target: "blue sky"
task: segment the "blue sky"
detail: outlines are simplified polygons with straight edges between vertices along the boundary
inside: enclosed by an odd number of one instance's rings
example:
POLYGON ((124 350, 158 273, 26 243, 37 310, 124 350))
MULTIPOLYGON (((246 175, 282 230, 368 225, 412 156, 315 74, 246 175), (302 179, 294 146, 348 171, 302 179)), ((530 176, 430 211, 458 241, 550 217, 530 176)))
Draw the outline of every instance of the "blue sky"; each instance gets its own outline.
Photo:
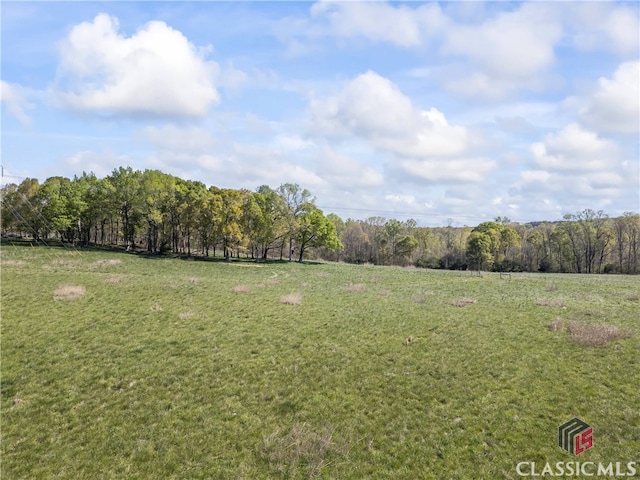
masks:
POLYGON ((326 213, 335 212, 343 218, 388 217, 417 219, 420 225, 471 225, 502 215, 517 221, 554 220, 589 207, 613 215, 640 210, 639 148, 640 144, 640 8, 638 2, 274 2, 4 2, 0 2, 2 35, 2 148, 3 182, 63 175, 69 177, 91 171, 102 178, 119 166, 154 169, 221 187, 254 189, 263 184, 297 183, 310 190, 326 213))

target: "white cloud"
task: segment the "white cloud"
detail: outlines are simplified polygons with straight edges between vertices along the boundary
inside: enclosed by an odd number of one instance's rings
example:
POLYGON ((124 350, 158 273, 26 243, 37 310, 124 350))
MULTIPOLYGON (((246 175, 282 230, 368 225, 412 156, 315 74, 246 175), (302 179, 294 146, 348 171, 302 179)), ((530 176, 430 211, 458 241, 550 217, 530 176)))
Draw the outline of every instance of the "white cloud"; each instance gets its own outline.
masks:
POLYGON ((338 188, 349 190, 371 187, 378 187, 384 184, 385 179, 382 173, 374 168, 356 159, 337 151, 329 146, 325 145, 319 151, 320 160, 317 173, 330 184, 338 188))
MULTIPOLYGON (((211 106, 219 102, 219 96, 213 81, 218 71, 218 66, 215 62, 205 60, 207 49, 198 49, 180 32, 160 21, 150 21, 128 38, 120 33, 117 18, 104 14, 99 14, 90 22, 84 22, 73 27, 59 47, 60 57, 57 84, 64 90, 54 92, 54 98, 65 106, 80 110, 97 111, 108 114, 157 115, 164 116, 204 116, 211 106)), ((230 83, 237 82, 238 75, 234 75, 230 83)))
POLYGON ((555 63, 554 47, 561 40, 563 31, 561 20, 554 7, 546 3, 526 3, 512 11, 502 11, 478 24, 460 23, 453 23, 446 28, 441 54, 462 56, 471 62, 459 63, 450 63, 441 69, 440 79, 445 89, 462 96, 474 98, 478 97, 494 100, 502 99, 522 89, 538 91, 555 80, 550 74, 551 68, 555 63))
POLYGON ((181 128, 174 125, 166 125, 161 127, 151 126, 145 127, 142 131, 136 132, 135 136, 140 139, 150 142, 156 149, 183 152, 201 153, 209 151, 215 148, 216 142, 209 131, 203 128, 197 127, 193 127, 181 128))
POLYGON ((565 4, 566 23, 571 32, 574 45, 583 50, 610 50, 623 57, 629 58, 637 57, 639 48, 640 26, 637 8, 619 4, 614 2, 578 2, 565 4))
POLYGON ((448 159, 428 160, 406 159, 400 161, 399 165, 405 172, 418 179, 422 179, 431 182, 480 182, 484 180, 490 171, 496 167, 496 162, 490 159, 482 158, 464 158, 462 159, 448 159))
POLYGON ((571 124, 558 132, 545 135, 544 141, 532 144, 531 148, 536 164, 545 169, 550 169, 560 171, 571 171, 580 172, 606 170, 608 168, 619 165, 620 152, 616 144, 609 140, 600 138, 597 134, 583 129, 576 124, 571 124))
POLYGON ((0 99, 3 106, 7 109, 8 113, 18 120, 23 126, 30 126, 32 123, 32 119, 26 112, 26 110, 34 109, 35 105, 29 100, 33 93, 30 89, 21 86, 17 84, 13 84, 2 80, 0 83, 0 99))
POLYGON ((356 37, 361 36, 373 41, 387 42, 404 47, 416 46, 422 44, 426 35, 434 35, 444 27, 446 19, 437 3, 427 4, 414 9, 404 5, 396 7, 383 2, 351 2, 319 1, 311 7, 311 15, 317 19, 324 18, 328 19, 330 33, 335 36, 348 37, 356 37))
POLYGON ((83 150, 68 156, 57 162, 55 169, 51 169, 44 177, 52 175, 66 175, 71 177, 83 171, 88 173, 93 172, 98 178, 103 178, 111 174, 114 168, 121 166, 131 166, 136 169, 136 166, 131 164, 132 159, 126 155, 120 155, 113 152, 97 152, 90 150, 83 150))
POLYGON ((640 131, 640 61, 631 61, 619 65, 611 79, 602 77, 598 80, 598 88, 589 100, 587 106, 579 112, 580 119, 585 125, 603 132, 626 133, 635 133, 640 131))
POLYGON ((464 152, 469 142, 468 133, 464 127, 449 125, 444 114, 435 108, 425 111, 414 107, 409 97, 403 94, 395 84, 374 72, 370 71, 350 81, 338 95, 320 100, 312 100, 310 108, 313 122, 313 129, 318 132, 335 136, 353 135, 369 142, 373 145, 393 154, 410 157, 435 156, 452 156, 464 152))

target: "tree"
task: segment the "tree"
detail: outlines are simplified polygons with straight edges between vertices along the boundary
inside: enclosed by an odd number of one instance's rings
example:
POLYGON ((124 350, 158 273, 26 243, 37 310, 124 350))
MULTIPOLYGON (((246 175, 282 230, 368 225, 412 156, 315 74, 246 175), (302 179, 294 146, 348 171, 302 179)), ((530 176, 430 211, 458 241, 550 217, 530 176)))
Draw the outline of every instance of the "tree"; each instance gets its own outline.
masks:
POLYGON ((135 231, 142 216, 141 212, 142 208, 141 187, 141 172, 130 167, 120 167, 113 171, 109 178, 110 183, 114 186, 114 199, 122 223, 123 243, 126 249, 129 250, 134 247, 135 231))
POLYGON ((335 226, 332 222, 325 217, 320 209, 311 204, 307 204, 304 212, 300 215, 296 232, 296 243, 299 249, 299 262, 302 262, 305 250, 309 247, 323 247, 331 251, 334 251, 343 248, 341 243, 337 236, 335 226))
POLYGON ((489 233, 474 230, 471 233, 467 241, 467 250, 466 255, 470 265, 479 271, 484 269, 485 266, 489 267, 493 264, 494 258, 491 252, 492 248, 492 240, 489 233))
POLYGON ((308 190, 302 188, 297 184, 287 183, 279 186, 277 191, 282 199, 281 205, 283 218, 287 228, 287 234, 289 241, 289 261, 292 261, 293 249, 293 240, 297 230, 299 217, 305 212, 309 205, 314 206, 315 199, 308 190))

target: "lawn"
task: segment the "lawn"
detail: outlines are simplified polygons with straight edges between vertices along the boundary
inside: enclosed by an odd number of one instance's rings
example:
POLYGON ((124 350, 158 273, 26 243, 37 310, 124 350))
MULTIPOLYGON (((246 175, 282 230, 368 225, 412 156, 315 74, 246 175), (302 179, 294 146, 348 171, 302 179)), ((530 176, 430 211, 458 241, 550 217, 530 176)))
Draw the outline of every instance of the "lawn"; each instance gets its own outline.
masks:
POLYGON ((592 461, 597 463, 640 461, 640 277, 623 276, 514 274, 509 279, 492 274, 336 264, 229 262, 155 258, 122 253, 4 244, 1 248, 1 478, 8 479, 269 479, 273 478, 472 479, 518 478, 515 467, 518 462, 592 461), (577 416, 594 428, 594 447, 576 458, 557 446, 557 427, 577 416), (595 324, 621 335, 602 346, 592 346, 566 331, 595 324))

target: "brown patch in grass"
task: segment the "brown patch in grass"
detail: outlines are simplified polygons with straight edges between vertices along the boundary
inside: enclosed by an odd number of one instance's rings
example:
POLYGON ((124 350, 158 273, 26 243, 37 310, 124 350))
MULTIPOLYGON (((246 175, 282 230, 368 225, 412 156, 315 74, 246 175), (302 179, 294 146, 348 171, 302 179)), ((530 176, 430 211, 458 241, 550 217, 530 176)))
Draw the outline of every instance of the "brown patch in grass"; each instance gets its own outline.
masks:
POLYGON ((381 290, 377 293, 381 296, 385 297, 391 295, 391 291, 387 290, 381 290))
POLYGON ((299 292, 295 292, 282 296, 280 299, 280 303, 292 305, 300 305, 302 302, 302 296, 299 292))
POLYGON ((62 285, 57 289, 53 293, 54 300, 76 300, 80 298, 85 295, 86 291, 84 286, 74 285, 62 285))
POLYGON ((189 277, 188 280, 189 283, 194 283, 194 284, 198 282, 198 278, 196 277, 189 277))
POLYGON ((348 445, 335 439, 333 430, 327 428, 317 431, 313 429, 306 423, 294 425, 290 431, 285 433, 278 429, 263 440, 262 452, 272 468, 290 478, 300 478, 303 472, 307 478, 315 478, 321 475, 323 468, 348 455, 349 451, 348 445))
POLYGON ((564 328, 564 321, 560 318, 559 317, 555 319, 548 326, 548 328, 552 331, 562 331, 564 328))
POLYGON ((162 306, 161 305, 156 303, 150 307, 150 311, 153 312, 162 312, 163 310, 162 306))
POLYGON ((640 301, 640 295, 638 294, 633 294, 626 297, 627 302, 628 301, 635 302, 640 301))
POLYGON ((576 344, 586 346, 594 346, 603 347, 608 345, 612 341, 624 338, 628 338, 632 336, 632 332, 626 329, 622 329, 614 325, 606 324, 591 324, 574 321, 568 323, 566 330, 576 344))
POLYGON ((477 299, 467 298, 463 298, 458 300, 449 302, 450 305, 462 308, 463 307, 467 307, 465 306, 473 304, 477 303, 477 299))
POLYGON ((266 285, 271 286, 279 285, 280 284, 280 280, 276 278, 271 278, 266 281, 266 285))
POLYGON ((241 294, 246 293, 250 293, 251 291, 251 287, 248 285, 238 285, 233 288, 234 293, 241 294))
POLYGON ((345 287, 346 291, 353 292, 362 292, 366 290, 366 285, 362 284, 350 284, 345 287))
POLYGON ((409 336, 404 340, 403 344, 406 346, 409 346, 414 343, 415 339, 413 336, 409 336))
POLYGON ((18 267, 25 266, 26 262, 19 260, 2 260, 0 263, 1 266, 9 266, 18 267))
POLYGON ((109 276, 103 280, 103 283, 108 284, 117 284, 122 283, 126 281, 128 277, 127 275, 117 274, 109 275, 109 276))
POLYGON ((331 276, 332 275, 327 272, 318 272, 317 271, 316 276, 322 278, 326 278, 331 276))
POLYGON ((411 300, 412 300, 413 303, 421 304, 426 302, 427 300, 426 296, 420 295, 415 295, 417 296, 413 296, 411 300))
POLYGON ((380 283, 378 282, 382 281, 382 277, 378 275, 377 275, 370 277, 370 282, 373 283, 380 283))
POLYGON ((558 291, 559 288, 557 284, 553 283, 551 283, 547 285, 545 289, 548 292, 553 292, 558 291))
POLYGON ((179 318, 182 320, 188 319, 193 317, 194 315, 194 313, 190 311, 186 311, 188 312, 183 312, 179 313, 179 318))
POLYGON ((90 268, 96 268, 110 266, 118 265, 122 263, 123 262, 119 259, 110 259, 106 260, 100 260, 92 263, 87 266, 90 268))
POLYGON ((559 308, 566 308, 566 306, 565 302, 561 300, 543 299, 537 299, 536 301, 536 305, 541 306, 545 306, 559 308))

